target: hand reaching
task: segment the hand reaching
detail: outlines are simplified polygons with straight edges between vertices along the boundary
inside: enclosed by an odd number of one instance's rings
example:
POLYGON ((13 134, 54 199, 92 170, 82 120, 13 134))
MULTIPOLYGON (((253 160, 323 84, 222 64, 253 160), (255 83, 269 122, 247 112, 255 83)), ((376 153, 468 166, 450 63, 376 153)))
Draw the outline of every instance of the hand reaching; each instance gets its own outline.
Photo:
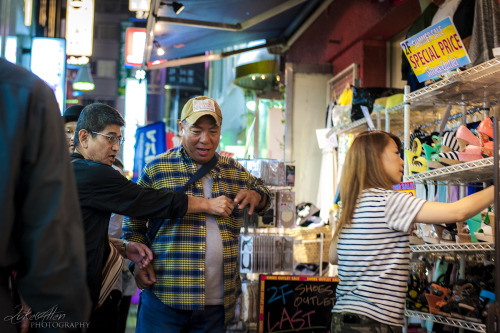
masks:
POLYGON ((238 205, 238 209, 242 209, 249 205, 249 209, 248 213, 249 215, 253 214, 255 208, 258 206, 261 199, 261 195, 255 191, 251 190, 240 190, 236 196, 234 200, 234 202, 238 205))
POLYGON ((153 258, 153 254, 149 247, 143 244, 134 242, 129 242, 126 246, 125 251, 127 258, 132 261, 142 269, 146 267, 150 262, 153 258))
POLYGON ((213 199, 209 199, 209 214, 219 216, 225 217, 229 217, 235 207, 235 203, 232 200, 225 196, 220 196, 218 197, 213 199))

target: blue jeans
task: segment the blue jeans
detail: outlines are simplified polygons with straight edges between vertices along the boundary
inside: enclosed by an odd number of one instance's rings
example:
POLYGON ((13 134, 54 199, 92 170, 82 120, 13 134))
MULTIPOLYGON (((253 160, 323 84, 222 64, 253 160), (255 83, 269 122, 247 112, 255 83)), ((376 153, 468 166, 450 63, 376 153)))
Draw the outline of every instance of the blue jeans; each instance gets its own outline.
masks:
POLYGON ((205 306, 205 310, 179 310, 166 305, 156 297, 156 296, 151 290, 145 290, 141 293, 138 312, 137 316, 136 333, 166 332, 167 333, 225 333, 224 318, 224 305, 205 306))
POLYGON ((359 314, 347 312, 343 312, 339 313, 334 312, 332 315, 331 332, 334 333, 402 333, 402 327, 397 326, 393 326, 379 322, 366 316, 359 314))

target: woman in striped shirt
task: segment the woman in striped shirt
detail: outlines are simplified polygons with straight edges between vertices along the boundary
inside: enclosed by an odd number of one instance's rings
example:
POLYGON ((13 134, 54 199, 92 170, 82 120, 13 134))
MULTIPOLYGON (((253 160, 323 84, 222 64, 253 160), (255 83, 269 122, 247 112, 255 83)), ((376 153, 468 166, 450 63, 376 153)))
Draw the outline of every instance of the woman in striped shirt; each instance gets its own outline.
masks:
POLYGON ((340 282, 337 288, 337 301, 332 311, 332 332, 402 332, 404 321, 404 308, 410 260, 409 233, 412 223, 442 224, 463 221, 474 216, 490 205, 494 198, 494 190, 493 186, 452 203, 444 203, 425 201, 405 193, 393 191, 392 186, 400 183, 403 176, 404 164, 400 153, 402 145, 398 137, 384 131, 372 131, 359 134, 353 142, 347 154, 341 177, 340 194, 342 205, 340 219, 336 227, 330 251, 330 261, 338 266, 340 282))

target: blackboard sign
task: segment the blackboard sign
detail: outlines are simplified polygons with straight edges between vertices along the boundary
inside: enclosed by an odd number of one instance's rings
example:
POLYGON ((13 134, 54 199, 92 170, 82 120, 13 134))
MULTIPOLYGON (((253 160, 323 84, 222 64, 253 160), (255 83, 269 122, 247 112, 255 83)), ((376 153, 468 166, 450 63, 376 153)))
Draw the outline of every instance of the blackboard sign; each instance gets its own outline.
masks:
POLYGON ((259 328, 259 333, 299 332, 318 333, 329 333, 331 324, 331 312, 336 300, 335 292, 339 279, 335 277, 287 276, 276 275, 260 275, 260 287, 259 328))

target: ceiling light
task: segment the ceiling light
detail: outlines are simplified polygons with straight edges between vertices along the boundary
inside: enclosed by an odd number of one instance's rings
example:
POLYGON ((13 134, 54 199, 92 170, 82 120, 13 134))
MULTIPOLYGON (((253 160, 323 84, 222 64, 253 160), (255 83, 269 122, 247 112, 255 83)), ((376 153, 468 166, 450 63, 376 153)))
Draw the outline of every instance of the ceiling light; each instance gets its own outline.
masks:
POLYGON ((173 9, 175 14, 178 15, 180 14, 185 7, 185 6, 180 3, 176 2, 169 3, 165 2, 161 2, 161 6, 162 5, 172 6, 173 9))
POLYGON ((89 64, 85 64, 80 67, 74 80, 72 85, 73 89, 77 90, 86 91, 94 90, 95 86, 92 77, 89 64))
POLYGON ((163 48, 159 43, 158 41, 154 40, 153 43, 156 48, 156 52, 158 56, 161 56, 165 54, 165 50, 163 48))

